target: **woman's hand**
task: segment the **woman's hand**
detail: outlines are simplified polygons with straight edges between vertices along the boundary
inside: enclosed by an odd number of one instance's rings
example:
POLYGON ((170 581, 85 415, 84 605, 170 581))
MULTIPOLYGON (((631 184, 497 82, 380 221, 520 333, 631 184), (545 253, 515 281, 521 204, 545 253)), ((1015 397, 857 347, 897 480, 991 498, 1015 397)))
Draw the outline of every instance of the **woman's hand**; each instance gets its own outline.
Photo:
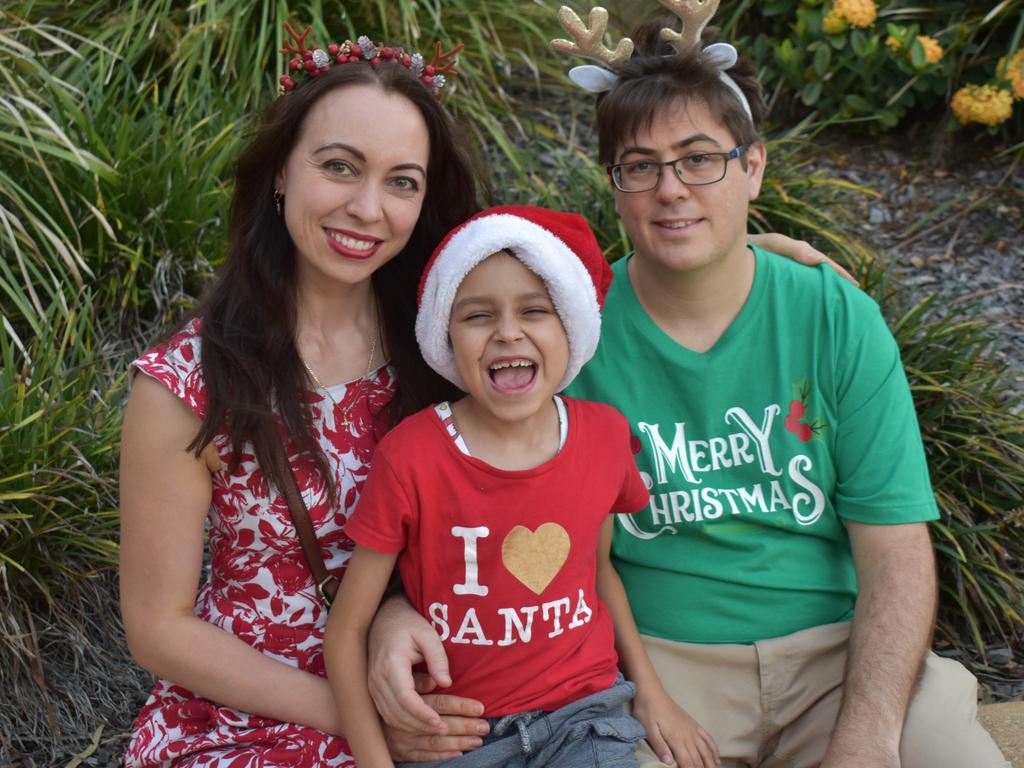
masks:
POLYGON ((661 689, 646 696, 639 692, 634 702, 633 714, 644 726, 647 732, 647 741, 653 751, 663 763, 670 764, 674 762, 681 768, 713 768, 721 763, 715 740, 684 710, 661 689))
MULTIPOLYGON (((385 601, 379 609, 371 627, 368 644, 368 688, 383 721, 396 731, 429 736, 446 736, 451 726, 457 729, 449 735, 486 733, 487 725, 481 718, 484 706, 478 701, 440 694, 429 698, 429 703, 420 695, 452 685, 443 645, 431 625, 412 607, 404 596, 395 596, 385 601), (413 665, 426 664, 427 675, 414 678, 413 665)), ((395 743, 389 735, 389 745, 395 743)))
POLYGON ((776 233, 748 234, 748 241, 762 249, 781 255, 808 266, 815 266, 823 263, 827 264, 836 272, 854 285, 859 285, 856 279, 844 268, 832 259, 816 249, 807 242, 795 240, 787 236, 776 233))

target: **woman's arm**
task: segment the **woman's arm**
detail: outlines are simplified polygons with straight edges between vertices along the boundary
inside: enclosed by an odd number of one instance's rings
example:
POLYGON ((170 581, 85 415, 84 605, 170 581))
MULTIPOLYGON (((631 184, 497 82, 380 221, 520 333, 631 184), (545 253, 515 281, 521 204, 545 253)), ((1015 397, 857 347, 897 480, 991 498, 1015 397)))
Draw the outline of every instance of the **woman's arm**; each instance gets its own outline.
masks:
POLYGON ((711 768, 719 763, 717 747, 712 737, 668 695, 657 676, 644 647, 635 623, 622 582, 610 559, 610 549, 615 517, 609 515, 602 525, 597 557, 597 594, 607 606, 613 622, 616 648, 624 675, 638 687, 632 714, 646 727, 648 743, 662 762, 668 764, 676 763, 682 768, 711 768))
POLYGON ((805 241, 798 241, 784 235, 776 233, 748 234, 748 241, 765 250, 781 255, 808 266, 815 266, 822 263, 826 263, 841 276, 855 285, 859 285, 856 279, 843 267, 805 241))
POLYGON ((220 464, 211 445, 198 460, 185 447, 199 431, 200 421, 178 398, 150 376, 138 375, 133 385, 124 419, 121 448, 121 608, 130 652, 139 664, 155 674, 222 705, 273 719, 307 725, 328 733, 341 734, 329 686, 323 678, 271 659, 237 638, 194 615, 194 608, 204 552, 204 525, 212 493, 211 471, 220 464))
POLYGON ((340 720, 348 738, 352 753, 360 768, 393 768, 379 718, 367 688, 366 646, 369 628, 392 574, 397 556, 357 546, 349 562, 328 620, 324 646, 324 656, 330 682, 336 701, 345 703, 338 707, 340 720))

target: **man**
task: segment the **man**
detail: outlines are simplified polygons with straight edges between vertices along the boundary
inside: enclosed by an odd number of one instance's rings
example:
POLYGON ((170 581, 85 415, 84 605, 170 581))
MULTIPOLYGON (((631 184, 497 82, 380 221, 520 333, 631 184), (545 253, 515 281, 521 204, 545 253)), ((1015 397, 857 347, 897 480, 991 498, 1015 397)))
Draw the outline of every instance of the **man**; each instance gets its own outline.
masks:
MULTIPOLYGON (((616 405, 632 424, 637 461, 652 493, 646 512, 619 518, 612 551, 649 654, 668 691, 713 735, 725 766, 864 768, 995 768, 1008 765, 976 719, 976 681, 962 666, 928 652, 935 617, 936 575, 926 522, 937 517, 913 405, 895 343, 873 301, 826 268, 808 269, 747 246, 748 204, 758 195, 767 158, 757 127, 764 105, 750 65, 733 66, 727 74, 698 48, 679 54, 660 44, 658 23, 640 31, 633 59, 617 67, 613 86, 598 98, 599 153, 613 181, 616 207, 636 252, 618 262, 605 307, 600 348, 568 393, 616 405)), ((649 734, 644 765, 657 765, 672 734, 649 734)), ((449 734, 469 732, 469 724, 452 720, 449 734)), ((432 672, 439 668, 436 653, 426 651, 432 672)))
POLYGON ((914 410, 897 347, 873 301, 826 268, 808 269, 747 246, 748 203, 758 196, 767 157, 755 123, 763 111, 760 90, 747 65, 724 72, 697 48, 678 55, 659 47, 656 24, 636 35, 638 49, 597 105, 600 160, 609 166, 618 212, 636 252, 614 265, 616 275, 605 308, 600 348, 569 394, 610 403, 626 413, 652 496, 646 513, 620 517, 612 551, 650 655, 669 692, 715 736, 725 765, 796 766, 1002 766, 1003 758, 976 719, 976 683, 959 664, 926 654, 935 622, 936 576, 926 521, 937 517, 914 410))

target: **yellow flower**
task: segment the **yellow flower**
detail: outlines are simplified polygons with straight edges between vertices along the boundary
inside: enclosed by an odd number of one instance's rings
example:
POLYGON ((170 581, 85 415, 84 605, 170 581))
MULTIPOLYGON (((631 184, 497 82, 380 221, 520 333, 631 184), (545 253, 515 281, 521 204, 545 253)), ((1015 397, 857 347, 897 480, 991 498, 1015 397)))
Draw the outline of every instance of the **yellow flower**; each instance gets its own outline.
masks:
POLYGON ((1015 99, 1024 99, 1024 48, 1020 48, 1010 59, 1008 64, 1005 57, 1001 58, 997 67, 997 74, 1004 79, 1010 82, 1012 93, 1015 99))
POLYGON ((956 118, 963 124, 976 123, 992 126, 1000 124, 1011 116, 1013 97, 1009 92, 993 85, 980 86, 972 84, 959 89, 952 99, 951 108, 956 118))
POLYGON ((940 43, 935 39, 926 35, 918 35, 917 39, 923 46, 925 53, 927 64, 935 64, 941 61, 944 52, 940 43))
POLYGON ((847 28, 847 23, 845 19, 832 8, 828 12, 823 19, 823 31, 827 34, 833 35, 842 33, 847 28))
POLYGON ((866 28, 873 24, 877 15, 877 9, 873 0, 835 0, 833 11, 854 27, 866 28))
POLYGON ((898 53, 902 45, 899 39, 893 36, 894 35, 889 35, 886 39, 886 44, 892 53, 898 53))

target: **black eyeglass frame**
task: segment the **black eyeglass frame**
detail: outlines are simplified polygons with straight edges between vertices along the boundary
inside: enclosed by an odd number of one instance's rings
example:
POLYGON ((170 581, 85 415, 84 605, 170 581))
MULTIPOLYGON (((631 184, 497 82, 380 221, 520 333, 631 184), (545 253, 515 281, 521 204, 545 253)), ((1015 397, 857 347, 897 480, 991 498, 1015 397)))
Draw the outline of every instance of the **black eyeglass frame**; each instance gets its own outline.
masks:
POLYGON ((686 186, 705 186, 719 182, 727 176, 728 160, 741 158, 746 151, 748 145, 740 145, 727 152, 695 152, 669 161, 637 160, 622 163, 608 164, 606 170, 615 188, 627 194, 645 192, 657 188, 660 183, 662 170, 666 166, 672 166, 677 179, 686 186), (725 161, 722 166, 722 175, 715 180, 700 182, 691 182, 684 180, 681 176, 678 163, 695 155, 706 157, 722 157, 725 161), (658 172, 652 185, 644 189, 625 190, 621 185, 618 171, 623 167, 638 162, 647 162, 657 167, 658 172))

